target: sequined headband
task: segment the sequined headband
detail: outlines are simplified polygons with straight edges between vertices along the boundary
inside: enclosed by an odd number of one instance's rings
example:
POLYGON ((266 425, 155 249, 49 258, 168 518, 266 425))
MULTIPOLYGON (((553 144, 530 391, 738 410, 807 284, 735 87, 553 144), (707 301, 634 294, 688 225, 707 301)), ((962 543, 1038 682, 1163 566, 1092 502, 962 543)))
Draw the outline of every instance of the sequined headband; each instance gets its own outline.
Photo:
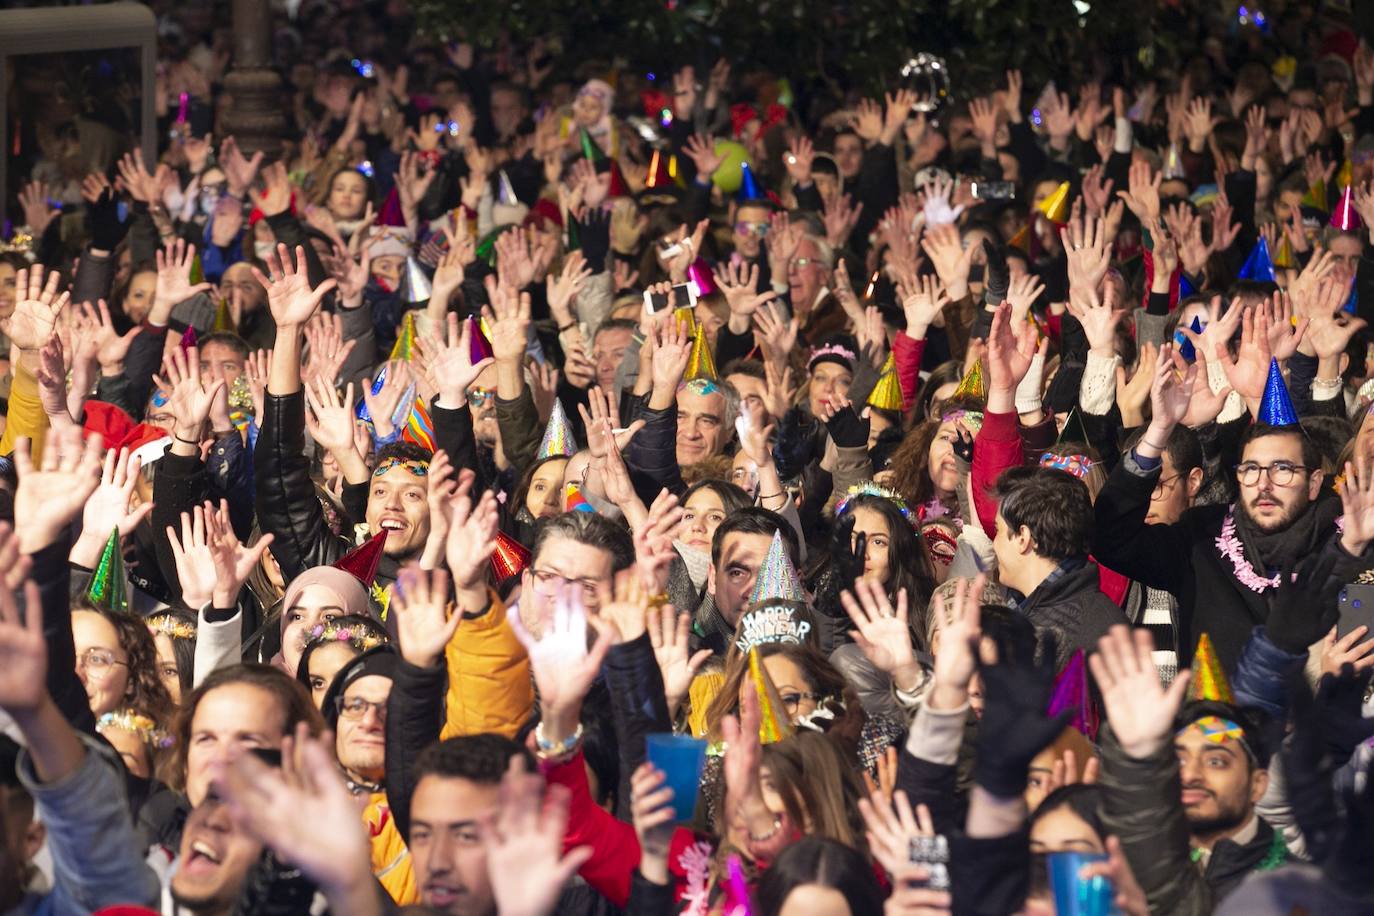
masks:
POLYGON ((135 734, 151 747, 160 748, 170 747, 173 743, 171 735, 158 727, 152 719, 131 709, 124 709, 103 714, 96 723, 97 731, 103 734, 107 729, 115 728, 135 734))
POLYGON ((1255 755, 1247 740, 1244 728, 1232 720, 1214 715, 1207 715, 1198 718, 1177 731, 1175 735, 1180 736, 1192 729, 1198 729, 1207 742, 1219 745, 1230 739, 1238 743, 1253 761, 1255 755))
POLYGON ((829 345, 813 350, 808 361, 808 368, 812 367, 820 359, 827 356, 839 357, 852 364, 857 358, 854 352, 838 344, 829 344, 829 345))
POLYGON ((1041 468, 1051 468, 1065 471, 1080 479, 1084 478, 1094 466, 1094 462, 1088 456, 1080 454, 1060 455, 1050 452, 1046 452, 1041 455, 1040 464, 1041 468))
POLYGON ((309 639, 324 642, 346 642, 363 651, 367 651, 385 643, 385 639, 374 632, 362 626, 339 626, 332 621, 315 625, 310 632, 309 639))
POLYGON ((197 626, 170 614, 160 614, 146 619, 145 623, 151 634, 183 639, 195 639, 197 635, 197 626))
POLYGON ((428 462, 396 457, 391 457, 379 463, 372 475, 375 479, 393 468, 400 467, 404 468, 417 477, 426 477, 428 473, 428 462))
POLYGON ((884 498, 894 503, 906 520, 914 527, 917 523, 904 499, 894 491, 870 481, 851 486, 835 507, 835 518, 839 518, 847 512, 853 499, 858 496, 875 496, 884 498))

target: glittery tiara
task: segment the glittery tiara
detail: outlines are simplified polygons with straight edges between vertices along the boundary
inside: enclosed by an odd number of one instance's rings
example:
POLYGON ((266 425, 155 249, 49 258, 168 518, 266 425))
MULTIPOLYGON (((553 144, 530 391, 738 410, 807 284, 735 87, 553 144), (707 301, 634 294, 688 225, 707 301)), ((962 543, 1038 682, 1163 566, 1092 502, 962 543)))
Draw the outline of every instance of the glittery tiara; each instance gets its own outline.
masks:
POLYGON ((894 503, 908 523, 915 526, 917 521, 913 516, 905 500, 894 491, 871 481, 867 481, 850 487, 843 498, 835 506, 835 516, 838 520, 848 510, 853 499, 858 496, 874 496, 884 498, 894 503))
POLYGON ((309 641, 328 642, 347 642, 364 652, 386 643, 385 638, 361 625, 339 625, 333 621, 317 624, 310 632, 309 641))
POLYGON ((0 239, 0 254, 19 254, 23 256, 30 262, 34 262, 34 238, 28 226, 16 226, 11 237, 7 240, 0 239))
POLYGON ((164 613, 147 618, 145 622, 150 634, 167 636, 172 638, 189 639, 194 640, 197 636, 197 626, 187 622, 174 615, 164 613))
POLYGON ((138 735, 148 746, 156 748, 167 748, 173 744, 173 737, 162 729, 150 718, 132 709, 125 709, 104 713, 96 723, 97 731, 102 734, 108 729, 115 728, 138 735))
POLYGON ((856 353, 839 344, 833 343, 813 350, 808 361, 808 369, 814 366, 817 361, 826 356, 839 357, 852 364, 856 361, 856 353))

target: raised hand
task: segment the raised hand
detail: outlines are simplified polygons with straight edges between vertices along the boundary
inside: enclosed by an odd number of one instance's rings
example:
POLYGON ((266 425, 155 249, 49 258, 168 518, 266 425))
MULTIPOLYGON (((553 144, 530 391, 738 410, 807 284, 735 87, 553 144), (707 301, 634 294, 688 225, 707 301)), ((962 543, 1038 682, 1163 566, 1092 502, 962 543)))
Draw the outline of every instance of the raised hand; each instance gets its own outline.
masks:
POLYGON ((795 316, 789 319, 783 317, 784 313, 779 303, 770 302, 762 305, 755 313, 755 321, 761 336, 761 341, 769 361, 785 363, 796 342, 801 322, 795 316))
MULTIPOLYGON (((31 712, 41 705, 46 697, 47 645, 42 626, 42 603, 37 586, 31 581, 24 581, 24 610, 20 612, 11 587, 0 584, 0 708, 12 714, 31 712)), ((6 576, 9 581, 26 578, 31 564, 29 558, 20 555, 18 539, 7 524, 0 524, 0 561, 11 573, 6 576)))
POLYGON ((900 690, 913 691, 923 683, 925 676, 915 656, 908 618, 908 597, 905 589, 899 590, 895 611, 883 586, 858 577, 853 584, 853 591, 846 589, 840 593, 841 603, 856 628, 850 631, 850 636, 877 669, 889 675, 900 690))
POLYGON ((724 155, 716 152, 714 142, 707 136, 703 134, 693 134, 684 145, 683 152, 694 163, 698 183, 708 183, 711 177, 724 161, 724 155))
POLYGON ((1131 164, 1128 175, 1128 189, 1118 192, 1118 196, 1122 199, 1141 222, 1147 225, 1158 221, 1160 214, 1160 199, 1159 190, 1163 176, 1162 171, 1155 174, 1147 161, 1137 160, 1131 164))
POLYGON ((252 184, 263 161, 264 153, 258 150, 251 158, 246 158, 238 147, 234 137, 228 136, 222 142, 218 162, 227 177, 227 189, 230 195, 241 199, 252 184))
POLYGON ((379 439, 386 439, 395 431, 396 417, 402 398, 413 380, 413 375, 409 362, 404 360, 392 360, 385 365, 387 374, 380 389, 373 394, 374 379, 365 378, 362 390, 363 398, 373 422, 373 427, 379 439))
POLYGON ((391 610, 396 619, 398 648, 403 658, 410 664, 420 668, 432 668, 443 658, 446 647, 452 640, 462 620, 462 613, 451 613, 449 602, 449 578, 446 570, 440 569, 428 572, 410 563, 400 571, 392 597, 391 610))
POLYGON ((746 265, 743 260, 737 259, 721 263, 714 269, 714 277, 718 287, 725 296, 730 313, 731 331, 738 334, 748 330, 750 317, 764 304, 775 300, 778 294, 770 289, 762 292, 757 292, 759 273, 758 264, 746 265))
POLYGON ((1084 290, 1084 296, 1076 301, 1072 297, 1068 305, 1069 310, 1080 323, 1089 342, 1090 351, 1109 359, 1114 356, 1117 327, 1129 314, 1128 309, 1116 309, 1115 285, 1107 285, 1105 297, 1100 297, 1095 289, 1084 290))
POLYGON ((441 342, 426 338, 420 343, 429 361, 429 367, 439 394, 439 403, 446 408, 455 409, 466 404, 467 392, 482 372, 496 361, 492 358, 485 358, 474 364, 471 360, 471 321, 460 321, 456 313, 450 312, 447 316, 445 337, 441 342))
POLYGON ((1271 299, 1260 304, 1258 308, 1265 313, 1268 325, 1267 338, 1272 356, 1285 363, 1297 350, 1309 326, 1309 319, 1305 317, 1295 318, 1292 302, 1281 292, 1275 292, 1271 299))
POLYGON ((1256 405, 1261 400, 1273 355, 1269 341, 1269 319, 1266 309, 1245 309, 1241 321, 1242 336, 1234 359, 1224 343, 1217 343, 1214 355, 1221 363, 1227 378, 1233 388, 1249 401, 1256 405))
POLYGON ((121 375, 126 357, 133 340, 142 330, 142 325, 136 326, 121 336, 115 331, 108 305, 104 299, 99 299, 95 308, 85 302, 81 307, 84 319, 83 334, 96 348, 96 356, 102 375, 111 376, 121 375))
POLYGON ((1345 466, 1346 478, 1340 492, 1344 514, 1343 531, 1341 541, 1343 547, 1353 555, 1359 556, 1374 538, 1374 469, 1362 455, 1354 462, 1347 462, 1345 466))
POLYGON ((815 154, 814 145, 808 137, 801 135, 793 138, 789 144, 788 152, 784 157, 784 163, 789 176, 797 187, 806 187, 812 183, 811 172, 815 154))
POLYGON ((848 194, 837 194, 824 204, 823 217, 827 242, 834 247, 842 247, 846 245, 850 235, 862 214, 863 202, 855 204, 848 194))
POLYGON ((99 435, 91 435, 83 442, 80 428, 49 429, 39 469, 35 468, 31 459, 29 439, 19 439, 13 457, 20 481, 14 499, 15 520, 22 553, 31 554, 54 542, 83 508, 100 482, 102 440, 99 435))
POLYGON ((968 294, 968 277, 975 247, 964 248, 956 226, 929 226, 922 243, 922 247, 935 269, 951 301, 958 301, 968 294))
POLYGON ((674 714, 687 694, 693 679, 712 653, 708 648, 691 653, 689 641, 691 622, 691 613, 679 613, 669 605, 653 605, 648 608, 647 628, 664 684, 666 699, 670 717, 674 714))
POLYGON ((932 818, 925 805, 919 805, 913 810, 906 792, 898 789, 890 799, 879 792, 858 800, 858 807, 867 829, 870 851, 889 874, 893 874, 908 864, 911 839, 935 836, 932 818))
POLYGON ((485 311, 490 323, 490 340, 496 361, 508 360, 517 361, 522 360, 528 344, 528 334, 530 322, 530 300, 528 294, 518 294, 499 285, 489 274, 485 281, 489 299, 491 304, 485 311))
POLYGON ((204 515, 207 541, 215 576, 215 582, 212 597, 213 607, 226 609, 235 607, 240 590, 274 540, 274 535, 270 533, 260 535, 257 541, 250 546, 241 543, 231 524, 227 500, 221 500, 217 511, 211 503, 206 502, 204 515))
POLYGON ((22 185, 19 194, 19 200, 24 216, 24 221, 35 238, 39 238, 44 234, 51 222, 59 216, 61 211, 51 205, 46 182, 33 181, 22 185))
POLYGON ((297 246, 294 258, 285 245, 278 243, 277 252, 267 260, 270 276, 253 267, 253 276, 267 289, 269 309, 277 327, 298 329, 306 324, 319 308, 323 297, 336 288, 338 282, 330 277, 312 291, 309 286, 305 266, 306 262, 304 248, 297 246))
POLYGON ((75 425, 75 420, 68 412, 67 372, 61 336, 54 334, 39 352, 39 364, 34 374, 39 386, 39 400, 50 423, 54 427, 75 425))
MULTIPOLYGON (((1165 425, 1170 429, 1184 420, 1192 403, 1195 386, 1199 384, 1199 362, 1187 364, 1171 343, 1165 342, 1160 348, 1154 370, 1151 390, 1152 424, 1163 433, 1165 425)), ((1200 383, 1206 385, 1205 379, 1200 383)))
POLYGON ((546 279, 546 294, 551 313, 560 327, 565 325, 574 319, 572 305, 586 281, 592 277, 593 273, 580 252, 573 252, 565 258, 561 272, 556 279, 551 272, 546 279))
POLYGON ((646 761, 638 767, 632 776, 631 813, 641 850, 640 872, 649 881, 662 885, 668 884, 667 854, 675 824, 675 810, 672 804, 674 794, 672 789, 665 786, 666 774, 646 761))
POLYGON ((989 376, 989 409, 992 409, 992 391, 1014 393, 1016 388, 1029 370, 1037 351, 1036 331, 1027 322, 1013 327, 1010 304, 1002 302, 995 312, 988 338, 987 353, 989 376))
POLYGON ((175 563, 176 571, 184 605, 195 611, 212 601, 215 590, 216 580, 213 555, 206 536, 205 507, 195 506, 191 513, 181 512, 181 535, 179 539, 175 527, 168 525, 165 530, 175 563))
POLYGON ((948 711, 962 707, 968 700, 969 685, 977 671, 977 653, 981 632, 980 617, 981 599, 986 582, 985 577, 981 575, 971 582, 962 579, 956 587, 952 612, 946 612, 944 596, 937 596, 932 611, 937 620, 950 622, 942 624, 939 649, 935 654, 932 676, 932 685, 928 700, 932 709, 948 711))
POLYGON ((110 450, 104 456, 102 472, 97 486, 87 500, 82 511, 82 532, 72 550, 72 561, 93 568, 107 539, 117 529, 121 538, 130 536, 141 522, 150 515, 153 507, 150 502, 133 507, 134 490, 139 477, 141 463, 137 457, 131 457, 127 449, 110 450))
POLYGON ((210 290, 212 285, 205 282, 193 285, 190 281, 196 250, 194 245, 187 245, 180 237, 168 244, 164 249, 156 252, 157 278, 154 303, 149 320, 163 325, 174 307, 200 293, 210 290))
MULTIPOLYGON (((456 589, 460 592, 475 593, 484 589, 490 556, 495 549, 497 530, 499 526, 499 509, 495 495, 489 490, 475 500, 470 494, 470 484, 465 488, 461 482, 450 506, 450 517, 446 551, 446 558, 456 589)), ((474 607, 465 610, 480 610, 474 607)))
POLYGON ((677 387, 686 371, 691 349, 691 339, 683 322, 669 320, 659 325, 655 332, 655 350, 652 373, 654 393, 658 396, 676 398, 677 387))
POLYGON ((338 313, 319 312, 305 325, 304 334, 307 346, 307 361, 302 373, 302 381, 309 385, 317 380, 332 386, 336 383, 339 371, 356 344, 355 340, 344 341, 342 318, 338 313))
POLYGON ((1151 654, 1154 647, 1150 632, 1143 630, 1131 630, 1124 626, 1114 626, 1098 641, 1098 652, 1089 656, 1089 666, 1099 687, 1111 727, 1123 750, 1132 758, 1143 760, 1159 751, 1172 733, 1174 719, 1186 696, 1190 672, 1181 670, 1167 689, 1161 683, 1151 654))
POLYGON ((202 380, 198 348, 192 347, 185 351, 175 346, 164 356, 163 375, 154 375, 154 381, 168 396, 168 407, 174 418, 173 437, 181 444, 198 448, 209 413, 216 397, 225 386, 223 381, 202 380))
POLYGON ((62 278, 57 271, 49 273, 44 284, 44 266, 36 264, 27 269, 21 268, 15 275, 15 291, 17 300, 13 313, 6 319, 0 319, 0 329, 19 349, 33 351, 42 348, 53 333, 58 317, 71 299, 68 292, 57 293, 62 278))
POLYGON ((532 636, 517 613, 509 618, 513 630, 527 652, 542 707, 550 719, 576 723, 582 701, 596 676, 613 641, 611 628, 603 629, 589 649, 587 616, 581 601, 582 587, 560 584, 553 599, 545 604, 539 639, 532 636))
POLYGON ((305 388, 306 409, 305 418, 307 429, 312 439, 331 453, 342 468, 344 456, 352 456, 361 461, 354 448, 354 386, 350 382, 341 398, 334 385, 317 378, 305 388))
POLYGON ((577 847, 563 854, 563 840, 569 815, 569 790, 563 786, 553 786, 544 791, 545 781, 541 775, 525 773, 523 758, 514 756, 500 786, 497 805, 480 817, 481 838, 486 851, 488 875, 498 911, 505 916, 545 916, 551 912, 565 885, 593 853, 590 846, 577 847))

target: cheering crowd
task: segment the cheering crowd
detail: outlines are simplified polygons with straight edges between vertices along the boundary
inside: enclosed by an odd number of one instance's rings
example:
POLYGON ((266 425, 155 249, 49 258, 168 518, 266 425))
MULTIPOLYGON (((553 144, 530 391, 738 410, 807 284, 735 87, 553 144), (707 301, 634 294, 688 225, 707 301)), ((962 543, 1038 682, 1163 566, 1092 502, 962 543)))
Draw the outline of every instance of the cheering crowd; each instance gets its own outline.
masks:
POLYGON ((721 59, 640 74, 546 48, 445 43, 415 30, 399 4, 306 1, 274 20, 286 131, 279 159, 248 153, 230 135, 228 5, 162 5, 156 161, 142 158, 117 107, 81 110, 40 57, 16 84, 10 170, 22 175, 0 252, 0 424, 0 914, 458 914, 1249 914, 1374 912, 1374 717, 1367 718, 1374 658, 1374 51, 1336 6, 1198 10, 1173 24, 1169 61, 1079 59, 1045 87, 1013 71, 981 97, 927 69, 875 98, 721 59))

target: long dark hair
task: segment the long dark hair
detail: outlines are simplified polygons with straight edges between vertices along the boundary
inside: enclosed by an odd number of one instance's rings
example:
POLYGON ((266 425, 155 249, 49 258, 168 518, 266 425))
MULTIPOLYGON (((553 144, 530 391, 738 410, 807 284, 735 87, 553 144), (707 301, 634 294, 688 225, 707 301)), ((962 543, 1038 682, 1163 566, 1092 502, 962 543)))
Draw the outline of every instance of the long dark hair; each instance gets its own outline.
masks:
MULTIPOLYGON (((853 497, 845 508, 845 514, 852 514, 857 508, 865 508, 879 513, 886 521, 889 531, 888 564, 890 574, 884 588, 895 608, 898 592, 903 589, 907 591, 909 625, 917 639, 917 644, 923 648, 928 613, 927 609, 936 584, 934 569, 923 538, 919 537, 897 504, 886 496, 864 494, 853 497)), ((852 587, 852 583, 843 583, 844 587, 852 587)))
POLYGON ((194 661, 197 635, 185 636, 178 635, 174 630, 189 631, 194 635, 198 624, 196 616, 175 608, 168 608, 148 617, 145 622, 151 633, 165 635, 169 640, 177 667, 178 678, 183 696, 190 692, 194 685, 194 661))
POLYGON ((872 866, 856 849, 834 840, 810 835, 787 846, 759 879, 755 895, 757 916, 775 916, 780 913, 790 893, 799 886, 813 884, 834 889, 843 896, 851 914, 877 914, 883 911, 883 894, 872 866))

